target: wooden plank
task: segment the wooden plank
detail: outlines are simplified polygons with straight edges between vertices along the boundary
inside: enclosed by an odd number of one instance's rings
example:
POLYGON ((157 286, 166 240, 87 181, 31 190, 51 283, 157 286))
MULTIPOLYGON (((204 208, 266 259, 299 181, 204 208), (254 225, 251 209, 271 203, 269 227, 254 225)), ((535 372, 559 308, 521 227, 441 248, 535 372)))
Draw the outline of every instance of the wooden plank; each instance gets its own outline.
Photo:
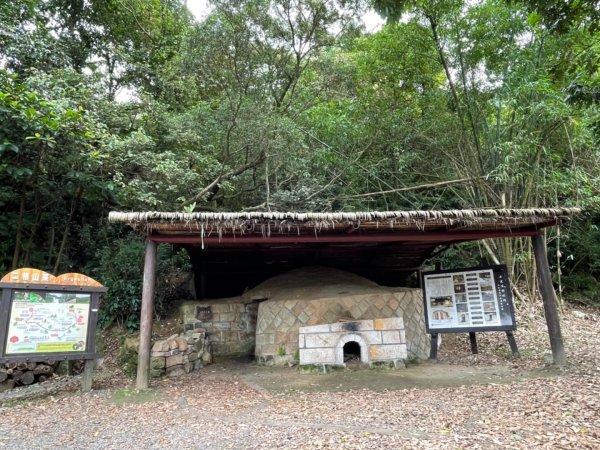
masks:
POLYGON ((254 234, 235 236, 225 236, 221 238, 214 236, 201 238, 200 234, 156 234, 148 236, 150 240, 157 243, 188 244, 211 246, 260 244, 264 245, 281 244, 308 244, 351 243, 418 242, 455 242, 495 238, 520 237, 536 236, 539 232, 535 227, 526 229, 504 230, 443 231, 429 232, 416 232, 378 233, 343 235, 324 234, 318 235, 272 235, 268 237, 254 234))
POLYGON ((138 362, 136 382, 137 389, 147 389, 149 386, 149 380, 151 341, 151 337, 153 321, 153 311, 154 295, 156 276, 156 266, 157 244, 151 240, 147 240, 145 252, 143 283, 141 312, 140 323, 140 341, 138 353, 138 362))
POLYGON ((542 298, 554 363, 558 366, 562 366, 566 365, 566 359, 561 331, 558 311, 556 305, 556 300, 554 291, 546 252, 545 237, 539 234, 532 237, 532 241, 536 263, 539 288, 542 298))

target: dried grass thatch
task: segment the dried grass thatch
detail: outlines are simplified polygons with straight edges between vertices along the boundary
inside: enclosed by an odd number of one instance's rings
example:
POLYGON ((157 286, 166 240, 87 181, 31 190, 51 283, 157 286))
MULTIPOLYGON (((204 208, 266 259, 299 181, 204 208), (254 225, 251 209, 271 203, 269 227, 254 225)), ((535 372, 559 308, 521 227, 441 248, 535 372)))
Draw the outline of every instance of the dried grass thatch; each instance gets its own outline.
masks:
POLYGON ((259 233, 268 237, 272 231, 299 234, 308 230, 318 233, 322 231, 351 227, 363 229, 421 231, 433 228, 437 229, 462 227, 466 229, 512 229, 530 225, 549 226, 559 224, 581 211, 579 208, 531 208, 529 209, 486 209, 389 211, 317 213, 273 212, 201 212, 193 213, 171 212, 110 212, 108 221, 124 223, 143 233, 191 233, 198 232, 203 236, 215 233, 220 237, 225 233, 242 234, 259 233))

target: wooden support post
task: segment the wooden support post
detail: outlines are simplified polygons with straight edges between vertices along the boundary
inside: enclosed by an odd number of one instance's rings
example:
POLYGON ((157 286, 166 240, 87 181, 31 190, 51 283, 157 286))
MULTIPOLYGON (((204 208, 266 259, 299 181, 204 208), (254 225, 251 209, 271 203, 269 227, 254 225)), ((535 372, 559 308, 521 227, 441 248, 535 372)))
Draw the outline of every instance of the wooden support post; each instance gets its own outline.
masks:
POLYGON ((566 360, 559 319, 555 296, 546 252, 545 237, 541 234, 531 237, 537 268, 537 274, 540 293, 542 297, 546 321, 549 334, 554 364, 558 366, 562 366, 566 365, 566 360))
POLYGON ((514 335, 512 331, 506 331, 506 334, 512 354, 513 358, 520 358, 520 355, 514 335))
POLYGON ((74 365, 75 361, 71 360, 68 360, 67 363, 67 373, 69 376, 73 376, 75 374, 75 370, 74 365))
POLYGON ((472 354, 478 354, 478 347, 477 343, 476 334, 475 332, 469 332, 470 345, 471 347, 472 354))
POLYGON ((146 242, 144 268, 142 298, 140 324, 140 341, 138 353, 138 362, 136 382, 137 389, 147 389, 149 385, 150 357, 154 302, 154 294, 156 275, 156 266, 157 244, 149 239, 146 242))
POLYGON ((430 359, 433 362, 437 362, 438 339, 438 334, 436 333, 432 333, 431 336, 430 359))
POLYGON ((93 371, 95 363, 95 360, 86 360, 85 362, 82 380, 81 387, 82 392, 87 392, 91 391, 92 387, 93 375, 93 371))

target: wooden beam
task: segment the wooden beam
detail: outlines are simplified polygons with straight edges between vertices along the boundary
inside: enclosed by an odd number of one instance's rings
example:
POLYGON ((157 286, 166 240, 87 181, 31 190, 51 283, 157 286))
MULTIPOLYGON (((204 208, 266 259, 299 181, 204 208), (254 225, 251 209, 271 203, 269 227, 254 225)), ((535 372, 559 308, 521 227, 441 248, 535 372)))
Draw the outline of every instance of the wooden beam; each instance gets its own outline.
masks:
POLYGON ((539 288, 543 303, 554 363, 558 366, 562 366, 566 365, 566 359, 561 331, 558 311, 556 305, 556 299, 554 291, 548 262, 544 235, 539 234, 532 237, 532 241, 535 257, 539 288))
POLYGON ((147 240, 145 251, 144 268, 142 298, 140 324, 140 340, 138 354, 138 362, 136 384, 137 389, 147 389, 149 385, 151 339, 153 319, 153 314, 154 294, 156 275, 156 266, 157 244, 151 240, 147 240))
POLYGON ((397 242, 455 242, 494 238, 524 237, 537 235, 539 231, 533 227, 528 229, 503 230, 451 231, 379 233, 331 235, 333 234, 311 235, 272 235, 268 237, 254 234, 235 236, 225 236, 221 237, 213 236, 201 238, 200 234, 157 234, 149 235, 148 239, 158 243, 185 244, 211 246, 260 244, 264 245, 283 244, 319 244, 342 243, 374 243, 397 242))

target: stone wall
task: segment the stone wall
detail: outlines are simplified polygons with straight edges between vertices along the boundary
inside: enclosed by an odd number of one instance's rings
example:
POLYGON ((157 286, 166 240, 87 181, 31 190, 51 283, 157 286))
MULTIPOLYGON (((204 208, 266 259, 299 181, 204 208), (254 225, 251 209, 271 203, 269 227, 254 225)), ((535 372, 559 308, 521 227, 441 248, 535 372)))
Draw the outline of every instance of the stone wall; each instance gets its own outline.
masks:
POLYGON ((190 331, 196 329, 201 329, 205 330, 211 353, 215 356, 231 356, 250 355, 254 353, 255 342, 256 322, 258 303, 246 300, 240 297, 227 299, 207 301, 189 301, 182 304, 181 309, 184 331, 190 331))
POLYGON ((156 341, 153 345, 151 350, 150 373, 152 377, 160 377, 166 375, 172 377, 181 375, 203 367, 203 365, 211 362, 211 355, 208 348, 205 331, 197 329, 193 331, 188 331, 178 335, 174 335, 164 340, 156 341))
POLYGON ((299 327, 299 359, 301 365, 312 364, 345 365, 344 356, 344 346, 350 342, 356 342, 360 347, 360 361, 367 364, 378 362, 393 362, 396 367, 403 366, 407 356, 406 340, 403 319, 401 317, 370 320, 354 321, 299 327))
POLYGON ((426 333, 424 320, 422 294, 421 289, 397 288, 382 288, 380 293, 368 293, 357 295, 349 295, 342 293, 334 297, 311 299, 270 300, 260 303, 256 331, 256 355, 259 360, 267 361, 281 354, 293 355, 299 350, 298 337, 300 327, 323 324, 329 324, 341 321, 364 320, 384 318, 403 318, 408 359, 427 359, 429 351, 429 337, 426 333))

